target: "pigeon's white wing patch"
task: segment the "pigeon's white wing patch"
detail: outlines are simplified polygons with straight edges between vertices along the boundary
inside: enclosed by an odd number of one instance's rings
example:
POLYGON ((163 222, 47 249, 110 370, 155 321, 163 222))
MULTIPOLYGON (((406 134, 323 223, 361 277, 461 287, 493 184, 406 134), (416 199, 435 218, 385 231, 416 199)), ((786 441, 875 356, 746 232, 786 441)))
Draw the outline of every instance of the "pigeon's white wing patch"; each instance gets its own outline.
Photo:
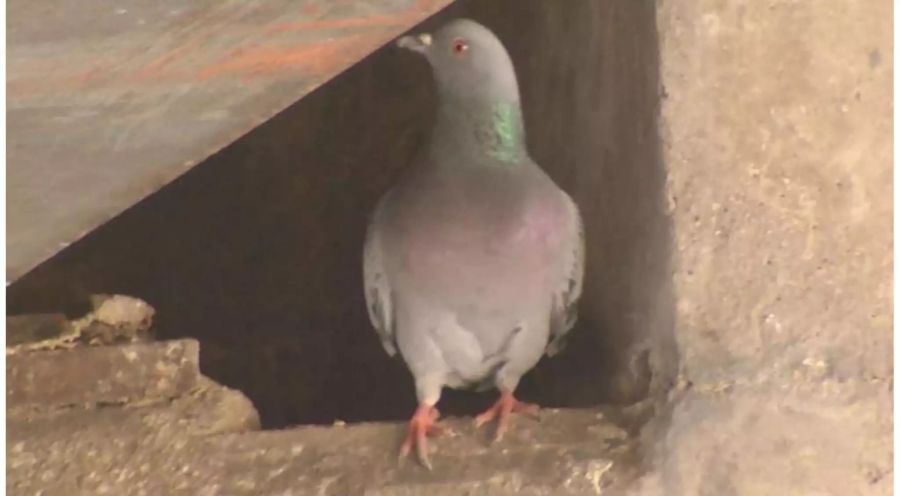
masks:
POLYGON ((381 340, 383 346, 389 355, 394 356, 397 351, 394 329, 394 317, 392 305, 392 291, 387 276, 383 253, 383 247, 381 237, 381 217, 387 195, 377 205, 367 231, 364 247, 363 264, 365 296, 369 317, 381 340))
POLYGON ((565 337, 577 321, 578 313, 577 307, 582 291, 585 262, 585 238, 583 224, 577 206, 566 194, 567 203, 570 208, 570 214, 573 220, 573 228, 571 232, 571 249, 567 252, 568 256, 563 265, 565 269, 554 291, 551 314, 550 331, 550 338, 546 350, 547 355, 552 356, 563 349, 565 342, 565 337))

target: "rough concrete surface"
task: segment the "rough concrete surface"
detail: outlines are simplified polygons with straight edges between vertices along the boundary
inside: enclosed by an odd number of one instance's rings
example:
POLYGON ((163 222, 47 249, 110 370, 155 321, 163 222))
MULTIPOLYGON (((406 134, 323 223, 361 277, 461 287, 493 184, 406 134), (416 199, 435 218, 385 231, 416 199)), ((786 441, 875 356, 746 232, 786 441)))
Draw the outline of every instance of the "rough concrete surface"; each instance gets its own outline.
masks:
POLYGON ((891 2, 882 0, 690 2, 667 0, 657 3, 663 95, 661 129, 668 174, 668 197, 675 236, 676 333, 685 387, 672 408, 669 427, 653 445, 654 469, 635 490, 636 494, 695 495, 815 494, 820 495, 890 494, 892 485, 892 256, 891 83, 892 79, 891 2))
POLYGON ((305 427, 281 431, 247 432, 255 418, 245 399, 233 397, 236 393, 220 388, 200 399, 193 395, 157 407, 100 409, 94 412, 74 411, 10 422, 7 455, 7 489, 9 494, 80 495, 306 495, 402 495, 406 494, 455 495, 489 495, 612 494, 634 476, 633 446, 626 433, 597 410, 541 412, 540 421, 518 419, 502 443, 489 445, 486 430, 476 430, 469 419, 448 419, 445 423, 453 432, 432 441, 434 469, 432 473, 410 460, 398 463, 395 452, 406 427, 399 424, 357 424, 340 427, 305 427), (208 418, 217 416, 230 421, 210 429, 208 418))
POLYGON ((197 453, 198 457, 214 458, 220 454, 214 450, 199 451, 204 436, 258 429, 258 417, 251 403, 240 393, 203 380, 196 389, 176 399, 142 406, 135 405, 102 407, 95 409, 74 408, 52 412, 22 412, 10 415, 7 422, 7 447, 6 488, 9 495, 126 495, 201 494, 169 491, 172 484, 186 473, 178 455, 184 452, 197 453))
POLYGON ((96 346, 80 347, 74 350, 21 351, 6 354, 6 396, 8 409, 31 408, 50 408, 118 403, 122 404, 142 400, 174 398, 194 388, 200 378, 198 343, 192 339, 157 343, 146 343, 117 346, 96 346))
POLYGON ((490 444, 490 428, 476 429, 469 418, 449 418, 443 423, 451 430, 431 443, 436 469, 431 473, 411 458, 399 464, 396 455, 406 424, 336 424, 332 426, 311 426, 279 431, 260 431, 259 416, 250 401, 241 393, 217 384, 198 373, 198 342, 185 340, 170 342, 92 346, 82 344, 62 349, 9 352, 7 373, 10 391, 7 414, 7 493, 13 495, 206 495, 367 494, 376 495, 431 494, 617 494, 639 471, 632 432, 646 410, 640 407, 625 409, 543 410, 537 419, 518 417, 502 442, 490 444))

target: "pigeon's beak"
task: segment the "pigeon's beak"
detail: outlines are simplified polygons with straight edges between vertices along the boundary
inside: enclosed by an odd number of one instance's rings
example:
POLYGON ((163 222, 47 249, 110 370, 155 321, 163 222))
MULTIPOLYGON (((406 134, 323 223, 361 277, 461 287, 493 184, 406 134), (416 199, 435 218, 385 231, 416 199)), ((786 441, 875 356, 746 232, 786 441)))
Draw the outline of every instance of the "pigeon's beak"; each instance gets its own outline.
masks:
POLYGON ((432 37, 429 33, 425 33, 415 36, 411 36, 409 35, 401 37, 396 43, 398 47, 408 49, 420 53, 425 54, 432 44, 432 37))

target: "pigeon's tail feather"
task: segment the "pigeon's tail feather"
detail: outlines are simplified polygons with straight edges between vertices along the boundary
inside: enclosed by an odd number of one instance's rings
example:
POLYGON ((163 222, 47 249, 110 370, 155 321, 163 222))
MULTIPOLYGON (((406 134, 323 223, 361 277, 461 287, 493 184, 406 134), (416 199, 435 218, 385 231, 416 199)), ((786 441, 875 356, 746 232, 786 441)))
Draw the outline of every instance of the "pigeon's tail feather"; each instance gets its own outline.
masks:
POLYGON ((510 332, 497 351, 489 355, 484 356, 478 366, 471 370, 466 370, 462 367, 454 367, 454 370, 465 383, 472 389, 479 391, 483 391, 494 387, 494 383, 496 375, 507 363, 510 349, 513 338, 521 332, 522 326, 518 326, 510 332))

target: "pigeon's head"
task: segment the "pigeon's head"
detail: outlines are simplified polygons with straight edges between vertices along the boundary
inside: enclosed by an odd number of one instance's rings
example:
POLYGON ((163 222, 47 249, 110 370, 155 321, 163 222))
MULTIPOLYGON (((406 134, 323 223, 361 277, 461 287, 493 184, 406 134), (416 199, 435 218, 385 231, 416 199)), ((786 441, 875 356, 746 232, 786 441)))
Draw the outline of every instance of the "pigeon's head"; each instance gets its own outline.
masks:
POLYGON ((518 87, 512 62, 505 48, 497 37, 489 30, 476 22, 466 19, 458 19, 447 24, 433 33, 425 33, 414 36, 404 36, 397 41, 397 45, 423 55, 431 65, 438 88, 442 96, 458 100, 473 100, 492 103, 499 101, 518 102, 519 98, 518 87))

